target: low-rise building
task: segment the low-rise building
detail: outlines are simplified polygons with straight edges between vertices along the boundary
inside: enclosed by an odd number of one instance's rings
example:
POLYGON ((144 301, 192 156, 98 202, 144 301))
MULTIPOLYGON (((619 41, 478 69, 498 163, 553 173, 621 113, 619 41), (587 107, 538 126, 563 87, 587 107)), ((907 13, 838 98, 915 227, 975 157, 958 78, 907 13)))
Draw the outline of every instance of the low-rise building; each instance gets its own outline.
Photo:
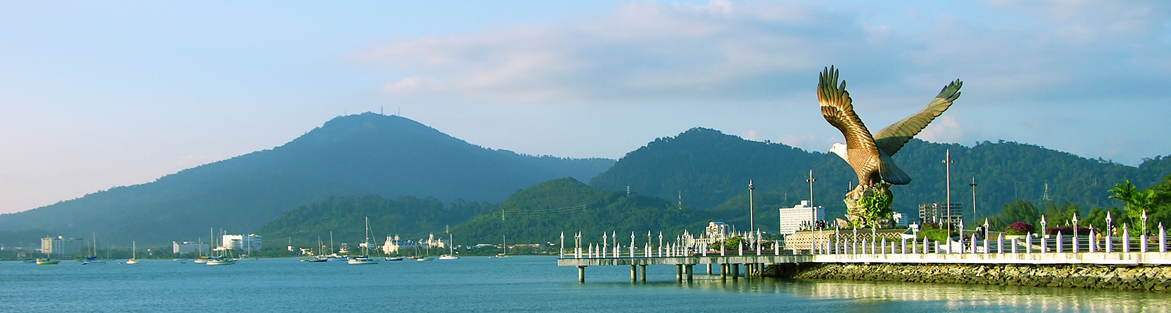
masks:
POLYGON ((176 254, 180 254, 197 253, 206 255, 208 253, 209 245, 202 243, 183 242, 181 243, 173 241, 172 246, 172 253, 176 254))
POLYGON ((709 224, 705 230, 705 237, 711 240, 718 241, 724 240, 728 232, 728 227, 725 223, 721 222, 709 222, 709 224))

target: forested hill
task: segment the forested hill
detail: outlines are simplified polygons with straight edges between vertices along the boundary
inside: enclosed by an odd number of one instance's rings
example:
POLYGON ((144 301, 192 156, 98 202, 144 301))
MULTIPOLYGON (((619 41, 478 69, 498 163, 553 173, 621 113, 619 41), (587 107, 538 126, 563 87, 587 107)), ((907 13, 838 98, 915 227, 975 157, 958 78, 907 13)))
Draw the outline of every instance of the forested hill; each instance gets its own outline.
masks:
POLYGON ((303 205, 322 201, 331 196, 360 195, 433 197, 440 200, 501 201, 517 190, 551 179, 570 176, 585 180, 608 168, 615 161, 606 159, 566 159, 519 155, 508 151, 488 149, 473 145, 406 118, 367 113, 336 118, 282 146, 196 167, 165 176, 151 183, 109 189, 52 205, 18 213, 0 215, 0 229, 10 232, 37 228, 60 235, 87 238, 95 231, 99 240, 119 246, 136 239, 139 243, 154 244, 191 240, 206 233, 209 227, 222 228, 230 232, 250 232, 276 219, 282 213, 303 205))
POLYGON ((628 238, 632 231, 639 235, 639 242, 645 242, 646 231, 651 231, 675 234, 690 226, 705 224, 709 221, 705 212, 687 209, 681 210, 669 201, 635 193, 599 190, 571 178, 564 178, 541 183, 516 193, 494 210, 476 217, 468 223, 452 228, 457 243, 498 243, 503 240, 502 235, 506 235, 509 242, 524 243, 538 243, 556 241, 564 231, 570 243, 574 233, 580 231, 585 235, 601 237, 602 232, 617 231, 620 238, 628 238))
MULTIPOLYGON (((844 213, 843 196, 856 181, 856 176, 846 162, 837 156, 828 153, 810 152, 777 143, 750 141, 710 129, 694 128, 672 138, 660 138, 626 155, 607 171, 590 180, 590 185, 604 190, 625 191, 629 185, 631 191, 672 200, 681 197, 684 206, 715 207, 735 197, 747 195, 749 180, 754 183, 757 193, 771 193, 788 207, 809 197, 809 171, 813 169, 815 205, 826 205, 834 217, 844 213)), ((1107 190, 1127 178, 1143 189, 1171 173, 1171 158, 1155 157, 1136 168, 1101 160, 1090 159, 1037 146, 1010 142, 982 142, 970 147, 957 144, 939 144, 913 140, 894 156, 894 161, 913 178, 909 186, 893 186, 895 211, 917 214, 917 204, 946 200, 944 152, 950 148, 953 163, 951 169, 952 202, 963 203, 967 217, 971 215, 972 179, 976 180, 977 217, 999 212, 1000 206, 1017 198, 1039 202, 1046 196, 1045 187, 1048 183, 1048 200, 1067 201, 1087 207, 1107 207, 1118 205, 1108 198, 1107 190)))

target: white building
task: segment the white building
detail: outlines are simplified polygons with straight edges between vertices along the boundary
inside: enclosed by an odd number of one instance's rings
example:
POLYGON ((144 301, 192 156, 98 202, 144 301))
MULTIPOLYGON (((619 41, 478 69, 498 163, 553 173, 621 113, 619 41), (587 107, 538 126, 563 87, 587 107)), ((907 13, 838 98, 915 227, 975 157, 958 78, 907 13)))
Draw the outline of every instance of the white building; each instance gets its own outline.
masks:
POLYGON ((816 221, 824 220, 824 209, 821 207, 810 207, 807 200, 802 200, 801 203, 791 208, 780 208, 779 211, 780 234, 785 235, 790 235, 803 228, 807 228, 816 221))
POLYGON ((448 246, 447 238, 435 238, 434 234, 430 234, 428 238, 419 240, 419 245, 423 248, 439 248, 446 249, 448 246))
POLYGON ((261 236, 253 234, 249 234, 247 235, 222 235, 222 241, 221 248, 245 250, 249 252, 259 250, 262 246, 262 240, 261 236))
POLYGON ((710 222, 706 229, 706 235, 705 237, 711 240, 719 241, 724 240, 728 232, 728 228, 726 224, 722 222, 710 222))
POLYGON ((41 248, 38 250, 42 253, 51 255, 60 254, 64 253, 64 242, 63 237, 59 236, 57 237, 45 237, 41 239, 41 248))
POLYGON ((199 243, 183 242, 181 243, 173 241, 172 246, 172 253, 179 254, 198 253, 203 255, 207 255, 209 248, 207 244, 199 243))

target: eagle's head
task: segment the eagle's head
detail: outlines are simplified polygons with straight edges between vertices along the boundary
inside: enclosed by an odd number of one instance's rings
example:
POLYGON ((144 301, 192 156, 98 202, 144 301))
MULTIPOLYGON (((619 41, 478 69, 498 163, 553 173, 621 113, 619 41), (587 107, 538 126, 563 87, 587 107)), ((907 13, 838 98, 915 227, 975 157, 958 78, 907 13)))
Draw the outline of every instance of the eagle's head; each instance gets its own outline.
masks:
POLYGON ((847 146, 844 144, 840 143, 836 143, 831 147, 830 152, 831 152, 839 156, 848 163, 849 161, 847 153, 847 146))

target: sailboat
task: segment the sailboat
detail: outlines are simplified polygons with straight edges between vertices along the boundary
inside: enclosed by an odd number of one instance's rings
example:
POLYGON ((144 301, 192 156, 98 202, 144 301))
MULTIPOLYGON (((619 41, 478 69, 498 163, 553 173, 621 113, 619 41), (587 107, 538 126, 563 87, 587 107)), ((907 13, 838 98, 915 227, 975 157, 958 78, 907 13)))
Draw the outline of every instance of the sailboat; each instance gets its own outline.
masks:
POLYGON ((376 264, 380 261, 376 258, 370 258, 369 255, 370 240, 369 235, 369 224, 368 217, 366 217, 366 224, 364 233, 365 239, 362 245, 363 255, 350 258, 347 260, 347 264, 356 265, 376 264))
POLYGON ((503 258, 507 257, 507 248, 508 250, 507 244, 506 235, 502 235, 503 245, 502 244, 503 250, 504 252, 501 254, 497 254, 496 257, 499 258, 503 258))
POLYGON ((449 253, 448 255, 444 255, 439 257, 440 260, 452 260, 459 259, 459 257, 458 256, 454 256, 454 244, 452 238, 452 236, 449 232, 449 240, 448 244, 449 248, 449 253))
MULTIPOLYGON (((197 249, 197 256, 193 261, 193 263, 200 264, 205 264, 208 260, 202 256, 202 244, 201 237, 198 241, 197 249)), ((209 257, 210 255, 210 250, 209 252, 209 257)))
POLYGON ((93 248, 91 252, 91 255, 86 257, 82 264, 82 265, 93 264, 106 264, 106 262, 97 258, 96 253, 97 246, 96 243, 96 233, 93 233, 93 248))
POLYGON ((318 251, 317 255, 310 256, 305 259, 301 260, 301 262, 327 262, 328 258, 324 255, 323 250, 323 244, 319 235, 318 242, 318 251))
MULTIPOLYGON (((213 256, 208 258, 205 264, 210 266, 227 265, 232 265, 236 263, 236 259, 230 257, 230 248, 224 247, 220 247, 216 249, 220 251, 219 256, 213 256)), ((214 231, 212 231, 212 245, 214 245, 214 231)))
POLYGON ((138 264, 139 262, 136 258, 136 242, 132 241, 132 258, 126 261, 125 264, 131 265, 138 264))

